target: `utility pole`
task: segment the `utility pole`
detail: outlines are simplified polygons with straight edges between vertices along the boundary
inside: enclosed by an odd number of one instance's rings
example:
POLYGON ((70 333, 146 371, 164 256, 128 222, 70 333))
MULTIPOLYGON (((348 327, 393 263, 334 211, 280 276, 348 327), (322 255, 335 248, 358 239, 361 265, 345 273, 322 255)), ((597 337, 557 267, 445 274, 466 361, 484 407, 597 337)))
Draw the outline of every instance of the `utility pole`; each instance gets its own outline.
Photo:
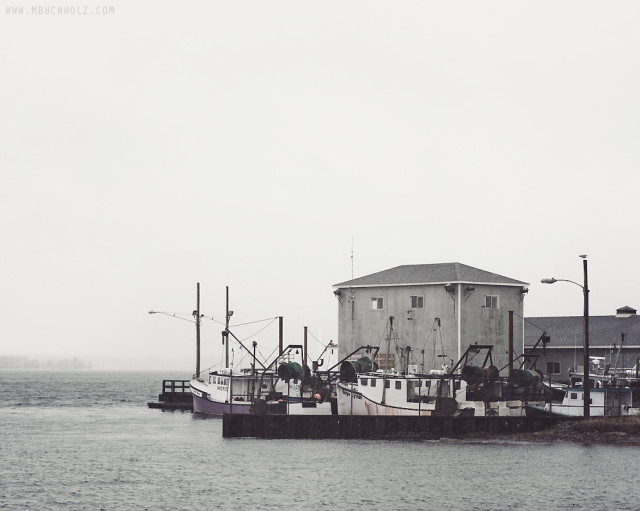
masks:
POLYGON ((589 344, 589 299, 588 278, 587 261, 586 256, 583 258, 584 280, 583 292, 584 294, 584 344, 583 348, 584 356, 583 399, 584 397, 584 417, 590 417, 590 384, 589 377, 590 367, 589 344))

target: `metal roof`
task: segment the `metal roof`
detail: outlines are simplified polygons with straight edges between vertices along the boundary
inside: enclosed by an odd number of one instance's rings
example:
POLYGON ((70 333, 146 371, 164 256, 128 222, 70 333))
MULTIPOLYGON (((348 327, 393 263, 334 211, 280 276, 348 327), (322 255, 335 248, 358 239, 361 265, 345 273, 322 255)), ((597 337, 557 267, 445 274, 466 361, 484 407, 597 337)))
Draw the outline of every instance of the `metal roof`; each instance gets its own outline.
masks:
MULTIPOLYGON (((547 347, 582 347, 584 335, 583 324, 584 316, 569 316, 567 317, 529 317, 525 319, 524 338, 524 343, 527 348, 533 346, 544 330, 552 338, 547 347)), ((627 317, 605 316, 589 316, 589 347, 607 347, 614 344, 620 345, 621 333, 625 333, 624 347, 636 346, 640 348, 640 316, 634 315, 627 317)))
POLYGON ((506 277, 456 262, 450 263, 403 265, 333 285, 338 288, 350 287, 396 286, 407 285, 442 284, 453 284, 457 283, 472 284, 482 284, 516 286, 528 286, 528 283, 506 277))

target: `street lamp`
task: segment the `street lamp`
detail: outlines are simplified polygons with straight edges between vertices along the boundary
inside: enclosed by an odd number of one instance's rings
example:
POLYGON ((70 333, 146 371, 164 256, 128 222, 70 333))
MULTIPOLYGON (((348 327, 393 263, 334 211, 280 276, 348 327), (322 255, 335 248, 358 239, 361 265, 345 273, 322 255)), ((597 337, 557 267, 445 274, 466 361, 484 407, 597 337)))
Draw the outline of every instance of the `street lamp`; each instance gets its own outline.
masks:
POLYGON ((582 288, 584 297, 584 305, 583 324, 584 334, 583 351, 584 361, 583 391, 584 417, 590 417, 590 394, 589 371, 590 360, 589 353, 589 298, 588 279, 587 258, 586 254, 578 256, 583 259, 584 281, 584 285, 579 284, 571 280, 565 279, 558 279, 552 278, 542 279, 541 282, 547 284, 552 284, 556 282, 569 282, 582 288))

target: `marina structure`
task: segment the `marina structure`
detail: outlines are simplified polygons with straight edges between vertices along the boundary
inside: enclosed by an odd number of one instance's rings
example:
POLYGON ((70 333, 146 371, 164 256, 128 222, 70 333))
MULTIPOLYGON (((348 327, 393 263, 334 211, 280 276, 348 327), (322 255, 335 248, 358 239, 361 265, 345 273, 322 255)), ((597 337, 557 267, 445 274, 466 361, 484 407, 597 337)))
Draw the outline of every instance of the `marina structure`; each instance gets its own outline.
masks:
MULTIPOLYGON (((625 320, 619 346, 609 344, 610 360, 605 366, 606 357, 594 356, 588 386, 600 390, 589 400, 573 365, 571 384, 561 389, 543 374, 543 370, 558 374, 557 357, 566 344, 550 350, 552 335, 564 323, 556 318, 535 318, 530 322, 523 318, 523 301, 528 292, 527 283, 459 263, 400 266, 334 285, 334 293, 338 301, 338 344, 329 343, 331 354, 308 365, 305 327, 305 344, 283 347, 282 320, 280 316, 278 353, 270 363, 259 363, 255 356, 255 341, 252 350, 246 347, 229 326, 228 287, 226 325, 222 334, 227 354, 233 339, 253 358, 250 367, 234 367, 226 356, 226 367, 200 375, 198 366, 190 385, 194 412, 225 417, 224 435, 278 437, 277 429, 287 428, 289 437, 307 436, 356 438, 383 437, 415 433, 423 437, 450 433, 534 430, 545 427, 559 418, 577 418, 579 409, 595 397, 596 415, 617 416, 637 414, 638 390, 619 385, 631 379, 625 356, 618 366, 626 337, 640 322, 632 308, 620 308, 614 320, 625 320), (590 377, 601 373, 601 386, 590 377), (526 325, 536 323, 536 332, 526 325), (615 364, 611 361, 617 348, 615 364)), ((594 322, 595 330, 606 324, 611 328, 623 325, 608 318, 594 322)), ((625 346, 629 354, 637 344, 634 338, 625 346)), ((193 317, 200 318, 199 305, 193 317)))

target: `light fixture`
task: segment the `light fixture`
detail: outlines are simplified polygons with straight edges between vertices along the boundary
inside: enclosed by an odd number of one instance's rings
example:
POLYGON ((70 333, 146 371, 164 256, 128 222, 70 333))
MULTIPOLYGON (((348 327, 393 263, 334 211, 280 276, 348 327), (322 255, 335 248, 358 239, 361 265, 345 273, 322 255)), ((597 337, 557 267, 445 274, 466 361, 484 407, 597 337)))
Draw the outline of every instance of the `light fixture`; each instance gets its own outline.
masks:
POLYGON ((454 294, 455 292, 455 286, 452 284, 446 284, 444 287, 445 291, 450 294, 454 294))

